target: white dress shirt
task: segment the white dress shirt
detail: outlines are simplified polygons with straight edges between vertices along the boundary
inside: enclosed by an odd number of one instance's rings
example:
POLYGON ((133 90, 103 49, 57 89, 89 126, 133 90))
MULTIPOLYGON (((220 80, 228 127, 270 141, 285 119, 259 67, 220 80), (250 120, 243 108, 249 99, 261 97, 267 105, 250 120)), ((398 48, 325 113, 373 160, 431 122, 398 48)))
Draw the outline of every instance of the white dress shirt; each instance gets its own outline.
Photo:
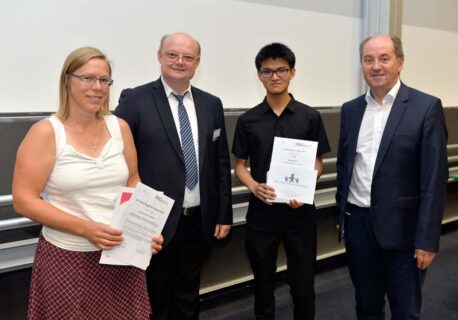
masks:
POLYGON ((178 113, 178 100, 171 94, 173 93, 182 95, 187 92, 183 99, 183 103, 187 112, 190 123, 195 149, 197 165, 198 175, 198 182, 193 190, 188 189, 185 185, 185 192, 183 206, 185 208, 199 206, 200 204, 200 186, 199 162, 198 125, 196 112, 191 90, 191 85, 183 92, 174 92, 167 84, 161 76, 161 80, 165 90, 166 95, 168 99, 171 110, 173 116, 179 139, 181 145, 180 125, 178 113))
POLYGON ((367 105, 364 113, 359 132, 356 150, 355 161, 349 189, 348 202, 361 207, 370 207, 371 203, 371 187, 374 168, 380 144, 387 120, 400 87, 400 81, 399 78, 397 82, 382 100, 382 105, 378 104, 371 94, 369 89, 366 95, 366 99, 367 105))

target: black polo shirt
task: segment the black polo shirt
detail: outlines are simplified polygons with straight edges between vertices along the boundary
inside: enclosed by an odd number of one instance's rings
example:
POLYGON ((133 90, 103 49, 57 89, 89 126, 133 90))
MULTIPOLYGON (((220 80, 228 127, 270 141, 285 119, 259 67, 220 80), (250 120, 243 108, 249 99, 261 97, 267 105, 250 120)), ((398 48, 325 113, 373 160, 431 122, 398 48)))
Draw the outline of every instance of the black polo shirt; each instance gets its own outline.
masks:
MULTIPOLYGON (((255 181, 262 183, 266 183, 266 173, 270 166, 274 136, 296 139, 318 141, 317 157, 331 151, 320 114, 317 110, 295 100, 291 94, 291 100, 280 116, 276 115, 270 107, 266 99, 260 104, 242 114, 238 119, 232 149, 232 153, 239 159, 249 159, 251 174, 255 181)), ((248 211, 246 219, 249 226, 258 230, 267 231, 303 230, 315 224, 315 206, 305 204, 298 209, 294 209, 285 204, 266 205, 251 194, 248 211)))

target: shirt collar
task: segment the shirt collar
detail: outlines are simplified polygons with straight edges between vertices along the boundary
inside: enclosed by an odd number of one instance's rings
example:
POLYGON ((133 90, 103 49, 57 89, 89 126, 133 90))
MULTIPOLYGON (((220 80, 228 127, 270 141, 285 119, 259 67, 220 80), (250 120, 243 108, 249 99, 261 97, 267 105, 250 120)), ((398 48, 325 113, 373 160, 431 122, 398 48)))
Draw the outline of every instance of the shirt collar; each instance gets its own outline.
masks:
MULTIPOLYGON (((397 82, 385 96, 383 99, 383 102, 389 100, 392 102, 394 102, 400 88, 401 83, 399 78, 398 78, 397 82)), ((369 88, 366 94, 365 98, 367 103, 375 103, 375 99, 373 97, 369 88)))
MULTIPOLYGON (((294 97, 290 92, 289 94, 291 98, 289 102, 285 108, 285 110, 287 110, 294 113, 296 106, 294 97)), ((267 97, 265 97, 262 104, 262 112, 265 113, 269 111, 272 111, 270 106, 267 101, 267 97)))
POLYGON ((161 81, 162 83, 167 97, 169 98, 172 93, 176 94, 183 95, 186 93, 189 93, 185 95, 191 98, 191 100, 193 100, 191 88, 191 85, 189 85, 187 89, 184 92, 178 93, 173 90, 172 89, 164 80, 162 76, 161 77, 161 81))

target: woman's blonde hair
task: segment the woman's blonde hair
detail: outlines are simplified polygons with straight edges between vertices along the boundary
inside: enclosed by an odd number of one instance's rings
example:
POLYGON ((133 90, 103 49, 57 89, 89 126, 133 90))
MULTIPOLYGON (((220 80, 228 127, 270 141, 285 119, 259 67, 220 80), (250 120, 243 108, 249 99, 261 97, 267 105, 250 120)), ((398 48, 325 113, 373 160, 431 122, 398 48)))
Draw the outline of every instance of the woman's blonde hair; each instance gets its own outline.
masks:
MULTIPOLYGON (((112 69, 111 64, 104 53, 97 49, 92 47, 82 47, 71 52, 67 57, 65 61, 60 75, 59 92, 59 106, 55 116, 65 119, 69 117, 69 100, 67 84, 67 78, 68 74, 72 73, 89 61, 93 59, 103 59, 108 63, 110 79, 112 74, 112 69)), ((106 114, 110 114, 109 107, 109 94, 106 101, 101 107, 95 116, 100 117, 106 114)))

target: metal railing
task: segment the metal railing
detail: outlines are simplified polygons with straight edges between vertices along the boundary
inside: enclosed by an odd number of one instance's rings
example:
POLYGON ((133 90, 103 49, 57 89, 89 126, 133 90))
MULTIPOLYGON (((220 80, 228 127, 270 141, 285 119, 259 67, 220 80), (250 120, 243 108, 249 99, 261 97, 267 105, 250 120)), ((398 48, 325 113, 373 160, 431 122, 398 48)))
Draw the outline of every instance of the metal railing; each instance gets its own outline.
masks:
POLYGON ((11 194, 9 195, 0 195, 0 206, 7 206, 12 204, 12 196, 11 194))
POLYGON ((17 218, 12 218, 8 219, 0 220, 0 231, 4 231, 9 230, 23 228, 37 225, 39 224, 27 218, 23 217, 19 217, 17 218))
MULTIPOLYGON (((0 231, 15 229, 37 225, 37 223, 27 218, 21 217, 13 218, 0 220, 0 231)), ((330 200, 333 195, 330 196, 331 193, 335 193, 335 188, 331 188, 327 189, 317 190, 318 197, 316 200, 316 204, 317 208, 330 206, 330 200), (320 200, 325 201, 322 205, 320 200)), ((0 195, 0 207, 12 205, 12 195, 0 195)), ((248 192, 248 189, 244 186, 232 187, 232 195, 239 195, 248 192)), ((336 178, 336 173, 330 173, 328 174, 324 174, 320 177, 319 181, 331 181, 336 178)), ((337 159, 334 157, 332 158, 327 158, 322 161, 327 165, 335 164, 337 159)), ((458 155, 448 156, 448 161, 449 163, 458 161, 458 155)), ((450 174, 458 174, 458 167, 449 167, 450 174)), ((448 150, 458 149, 458 144, 451 144, 447 146, 448 150)), ((240 210, 239 205, 233 208, 240 210)), ((234 175, 234 170, 232 169, 230 174, 234 175)), ((449 183, 455 180, 449 179, 449 183)))

